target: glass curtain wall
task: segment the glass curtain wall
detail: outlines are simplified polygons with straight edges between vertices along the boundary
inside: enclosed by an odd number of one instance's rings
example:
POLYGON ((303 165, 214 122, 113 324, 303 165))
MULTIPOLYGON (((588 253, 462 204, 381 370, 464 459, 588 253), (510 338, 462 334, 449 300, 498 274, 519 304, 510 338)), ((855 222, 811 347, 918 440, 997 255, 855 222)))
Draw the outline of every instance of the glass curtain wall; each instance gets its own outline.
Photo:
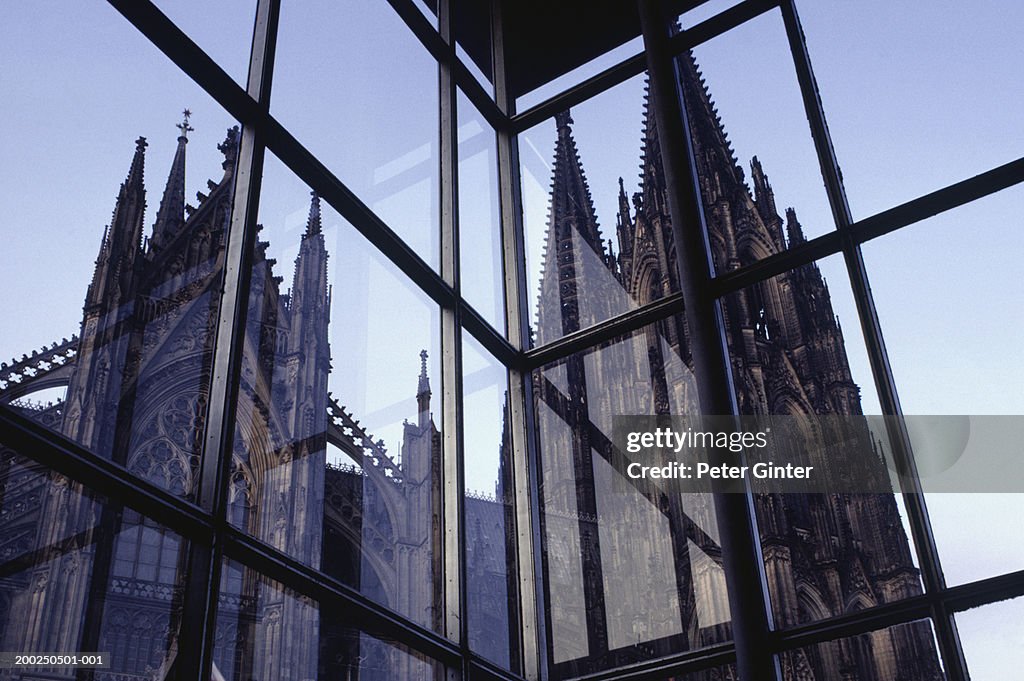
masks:
POLYGON ((874 23, 885 8, 799 0, 671 3, 648 0, 604 10, 625 31, 589 31, 565 13, 533 4, 404 0, 315 3, 275 0, 208 4, 93 0, 69 11, 53 2, 12 5, 5 27, 1 92, 16 163, 1 169, 10 278, 0 363, 0 652, 110 652, 107 667, 0 669, 5 679, 553 679, 592 678, 737 679, 743 670, 785 681, 1004 678, 1013 672, 994 659, 1021 637, 1005 615, 1024 593, 1024 567, 1008 536, 1019 495, 927 493, 914 465, 933 443, 891 427, 883 445, 906 475, 889 493, 743 494, 739 504, 634 479, 614 438, 614 416, 700 415, 711 375, 736 415, 1019 414, 1013 380, 1021 371, 1013 207, 1024 178, 1018 143, 965 144, 963 121, 1005 118, 912 110, 903 96, 950 98, 943 60, 908 64, 927 78, 892 70, 900 96, 889 102, 864 74, 879 71, 877 44, 897 40, 904 57, 940 38, 970 47, 978 109, 1003 108, 1021 71, 1008 27, 1024 22, 1017 8, 959 3, 947 23, 933 7, 901 8, 883 30, 874 23), (928 168, 885 183, 880 177, 924 150, 928 168), (533 39, 563 31, 564 50, 533 39), (717 360, 704 350, 710 337, 725 350, 717 360))

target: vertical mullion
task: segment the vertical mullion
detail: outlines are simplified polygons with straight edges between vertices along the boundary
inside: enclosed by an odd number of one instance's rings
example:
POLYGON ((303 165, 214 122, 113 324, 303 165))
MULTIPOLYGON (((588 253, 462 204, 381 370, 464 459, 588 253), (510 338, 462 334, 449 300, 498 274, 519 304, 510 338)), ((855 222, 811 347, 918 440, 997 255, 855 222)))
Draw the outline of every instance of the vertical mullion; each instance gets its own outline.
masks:
MULTIPOLYGON (((532 407, 532 377, 521 362, 516 366, 507 367, 508 407, 514 499, 516 562, 519 612, 514 614, 519 624, 520 671, 523 677, 532 681, 547 677, 548 659, 545 644, 547 639, 542 578, 539 491, 539 461, 532 407)), ((499 0, 491 0, 492 75, 496 102, 502 115, 503 124, 495 130, 497 138, 499 201, 504 292, 507 336, 510 342, 520 353, 530 345, 529 306, 517 140, 510 120, 515 108, 506 67, 506 47, 503 12, 505 4, 499 0)))
POLYGON ((456 292, 455 305, 441 309, 443 448, 444 588, 445 634, 460 645, 462 656, 459 677, 466 679, 468 672, 469 641, 467 623, 466 573, 464 545, 464 508, 462 492, 464 486, 462 396, 461 291, 458 207, 457 91, 453 66, 455 57, 454 0, 439 0, 437 7, 439 33, 445 44, 445 59, 438 62, 441 217, 441 276, 456 292))
POLYGON ((895 379, 887 352, 860 245, 851 234, 850 227, 854 222, 843 184, 841 173, 829 132, 799 17, 793 0, 784 0, 781 5, 785 27, 807 115, 833 214, 842 239, 843 252, 871 367, 883 414, 894 417, 886 421, 896 464, 911 488, 903 491, 909 522, 921 565, 926 592, 931 596, 932 615, 944 666, 951 681, 966 681, 969 677, 952 614, 940 599, 946 585, 913 455, 911 442, 903 421, 895 379))
MULTIPOLYGON (((713 270, 697 174, 679 78, 669 44, 668 23, 658 0, 638 0, 650 82, 668 191, 669 206, 678 257, 677 266, 689 331, 689 341, 701 412, 710 415, 734 415, 738 413, 726 341, 724 320, 719 302, 712 292, 713 270)), ((746 679, 779 679, 779 671, 769 644, 770 612, 750 494, 717 493, 713 496, 721 534, 721 543, 739 677, 746 679)))
MULTIPOLYGON (((199 623, 203 625, 183 627, 177 667, 181 678, 211 678, 223 548, 222 532, 226 524, 227 497, 226 484, 233 447, 238 387, 246 325, 246 318, 264 153, 254 121, 244 121, 235 172, 231 214, 227 236, 222 279, 223 289, 218 313, 206 430, 201 463, 199 501, 204 510, 213 516, 214 532, 212 546, 191 542, 189 556, 189 587, 186 591, 182 620, 184 624, 199 623)), ((269 112, 269 96, 280 4, 280 0, 259 0, 254 25, 247 94, 258 103, 262 113, 269 112)))

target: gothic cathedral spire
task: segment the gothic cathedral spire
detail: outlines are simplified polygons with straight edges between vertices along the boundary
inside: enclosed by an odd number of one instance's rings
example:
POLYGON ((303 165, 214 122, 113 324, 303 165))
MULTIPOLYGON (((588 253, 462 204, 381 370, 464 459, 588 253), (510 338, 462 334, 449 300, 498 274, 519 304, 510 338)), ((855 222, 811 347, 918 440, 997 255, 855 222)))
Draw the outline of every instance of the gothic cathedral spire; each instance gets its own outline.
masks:
POLYGON ((184 224, 185 194, 185 171, 187 134, 195 129, 188 124, 192 113, 186 108, 183 112, 183 121, 176 126, 180 131, 177 141, 177 147, 153 229, 152 246, 158 249, 164 247, 179 233, 184 224))

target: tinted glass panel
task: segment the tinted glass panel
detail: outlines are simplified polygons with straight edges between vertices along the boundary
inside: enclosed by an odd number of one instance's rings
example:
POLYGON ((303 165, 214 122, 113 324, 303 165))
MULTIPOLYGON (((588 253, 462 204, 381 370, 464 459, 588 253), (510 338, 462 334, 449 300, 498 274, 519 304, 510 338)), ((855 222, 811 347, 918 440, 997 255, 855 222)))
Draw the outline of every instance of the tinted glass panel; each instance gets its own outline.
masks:
POLYGON ((437 268, 440 256, 439 239, 438 71, 436 63, 388 3, 364 0, 354 3, 319 2, 284 3, 281 15, 271 112, 425 261, 437 268))
POLYGON ((18 21, 6 21, 0 29, 0 58, 5 64, 0 107, 9 123, 7 154, 18 161, 0 166, 0 199, 5 207, 3 225, 6 272, 0 315, 5 321, 0 346, 0 401, 175 494, 193 499, 204 424, 226 233, 232 207, 239 134, 235 122, 107 4, 27 3, 18 8, 18 21))
POLYGON ((259 215, 262 227, 255 254, 231 482, 231 521, 274 547, 347 583, 377 601, 427 627, 440 628, 441 434, 433 415, 441 410, 431 396, 438 387, 438 310, 426 297, 276 159, 267 157, 259 215))
POLYGON ((984 606, 956 614, 955 619, 961 645, 971 678, 980 681, 987 679, 1012 678, 1024 663, 1024 649, 1020 624, 1024 615, 1024 599, 1018 598, 984 606))
POLYGON ((696 414, 695 381, 684 360, 682 318, 673 317, 601 346, 548 365, 532 374, 536 392, 536 419, 542 459, 541 469, 544 578, 549 602, 550 643, 557 676, 571 676, 728 640, 730 616, 712 495, 676 493, 649 479, 637 479, 627 473, 628 457, 611 443, 614 415, 696 414))
POLYGON ((787 681, 796 681, 809 678, 825 680, 858 679, 870 680, 903 679, 918 681, 940 681, 946 678, 936 648, 931 621, 921 620, 858 635, 805 647, 784 653, 779 657, 783 678, 787 681))
POLYGON ((503 276, 497 171, 497 148, 494 130, 460 90, 458 100, 458 138, 459 222, 461 291, 463 296, 493 327, 501 331, 505 328, 503 276))
POLYGON ((354 679, 380 681, 395 679, 419 679, 440 681, 445 678, 443 666, 399 644, 379 639, 352 626, 352 617, 321 605, 238 563, 226 561, 224 565, 214 656, 215 677, 229 681, 244 681, 262 679, 269 681, 354 679))
POLYGON ((533 343, 542 345, 677 291, 674 250, 656 129, 647 109, 645 78, 640 75, 519 136, 530 304, 533 311, 533 343))
POLYGON ((463 345, 465 488, 464 493, 467 588, 470 646, 474 651, 507 668, 513 665, 518 653, 518 592, 515 543, 514 486, 512 475, 511 435, 509 431, 506 369, 464 331, 463 345))
POLYGON ((771 10, 693 49, 691 58, 685 53, 678 58, 680 72, 684 75, 684 90, 708 223, 715 226, 726 242, 736 242, 736 252, 715 253, 717 270, 730 270, 784 249, 789 245, 833 230, 834 225, 795 72, 780 10, 771 10))
MULTIPOLYGON (((175 660, 182 614, 188 541, 154 521, 93 494, 86 488, 28 459, 19 452, 0 444, 0 646, 5 651, 28 653, 110 652, 109 664, 95 678, 163 678, 175 660)), ((30 681, 74 677, 66 668, 35 667, 5 670, 5 679, 30 681)))

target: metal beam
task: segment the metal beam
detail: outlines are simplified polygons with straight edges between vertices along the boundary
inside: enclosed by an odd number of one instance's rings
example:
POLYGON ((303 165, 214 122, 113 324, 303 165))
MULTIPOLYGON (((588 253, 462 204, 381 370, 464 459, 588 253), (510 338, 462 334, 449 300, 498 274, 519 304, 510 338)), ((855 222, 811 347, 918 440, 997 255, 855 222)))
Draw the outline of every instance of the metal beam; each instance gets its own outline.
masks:
MULTIPOLYGON (((680 78, 669 44, 669 25, 658 0, 638 0, 652 94, 658 128, 674 238, 678 255, 677 268, 689 333, 688 339, 701 413, 709 415, 738 415, 721 306, 710 289, 714 271, 680 78)), ((746 679, 779 679, 779 671, 767 642, 770 629, 770 614, 751 499, 749 494, 714 494, 719 528, 739 677, 746 679)))

